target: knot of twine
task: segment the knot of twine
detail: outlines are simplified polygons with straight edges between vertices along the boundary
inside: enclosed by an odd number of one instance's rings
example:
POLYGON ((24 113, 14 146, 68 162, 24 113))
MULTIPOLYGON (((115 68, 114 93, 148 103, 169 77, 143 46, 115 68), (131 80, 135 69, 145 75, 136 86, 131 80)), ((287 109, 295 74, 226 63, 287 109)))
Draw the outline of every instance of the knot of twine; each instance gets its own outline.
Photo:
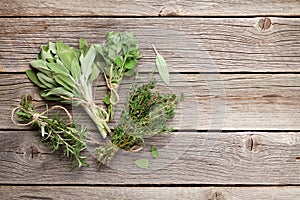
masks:
POLYGON ((69 119, 69 124, 71 124, 73 123, 73 119, 71 115, 68 110, 65 107, 57 105, 55 106, 54 106, 41 113, 34 113, 32 116, 32 120, 27 123, 23 124, 24 123, 18 123, 14 120, 14 116, 15 114, 18 110, 22 110, 25 111, 24 109, 19 106, 14 109, 13 110, 11 116, 11 121, 17 126, 21 126, 23 127, 31 125, 33 123, 37 122, 37 120, 41 117, 42 117, 48 112, 55 109, 60 109, 64 110, 67 115, 69 119))
POLYGON ((110 101, 112 105, 116 105, 119 101, 119 96, 117 92, 117 86, 114 86, 113 82, 112 84, 112 78, 113 64, 111 64, 110 68, 110 72, 109 79, 107 76, 105 71, 100 64, 101 63, 97 63, 99 67, 102 71, 104 75, 105 80, 108 88, 109 88, 110 92, 110 101), (113 94, 116 98, 116 100, 113 99, 113 94))
POLYGON ((75 100, 80 102, 81 105, 85 108, 96 108, 96 109, 101 111, 104 115, 105 116, 104 118, 106 119, 102 119, 102 118, 98 116, 98 120, 102 122, 108 122, 109 120, 109 115, 105 109, 100 106, 96 105, 93 101, 87 101, 83 99, 72 97, 74 98, 67 98, 63 96, 60 97, 66 100, 71 101, 75 100))

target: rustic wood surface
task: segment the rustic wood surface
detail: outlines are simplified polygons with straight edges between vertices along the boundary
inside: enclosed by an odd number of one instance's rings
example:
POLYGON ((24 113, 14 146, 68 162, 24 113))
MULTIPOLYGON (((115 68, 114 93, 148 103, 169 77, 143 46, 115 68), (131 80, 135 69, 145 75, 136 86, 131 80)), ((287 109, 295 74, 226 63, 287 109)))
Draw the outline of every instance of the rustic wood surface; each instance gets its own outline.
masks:
POLYGON ((154 65, 154 53, 150 44, 155 44, 160 51, 168 61, 170 67, 179 72, 293 72, 299 72, 300 52, 299 38, 300 34, 300 22, 299 18, 256 17, 254 18, 150 18, 0 18, 0 49, 1 53, 0 62, 0 72, 23 72, 30 67, 28 63, 35 58, 41 44, 46 44, 50 41, 61 39, 70 45, 78 46, 79 37, 85 37, 91 43, 101 43, 104 39, 106 32, 114 30, 121 31, 133 31, 138 38, 143 56, 141 60, 140 71, 149 71, 154 65))
MULTIPOLYGON (((300 113, 296 110, 300 108, 300 74, 222 74, 218 75, 204 74, 174 74, 171 79, 171 83, 170 87, 172 91, 178 94, 184 91, 185 99, 181 104, 181 110, 171 123, 174 128, 181 129, 207 130, 213 127, 225 130, 300 130, 300 113), (207 83, 213 84, 211 87, 207 83)), ((0 90, 0 129, 7 129, 16 128, 11 121, 10 117, 12 109, 19 105, 20 99, 24 93, 30 94, 39 101, 42 101, 37 92, 37 88, 28 80, 24 74, 0 74, 0 79, 3 80, 0 84, 2 90, 0 90)), ((97 103, 101 102, 106 90, 106 86, 103 86, 103 82, 99 81, 99 87, 95 88, 97 103)), ((126 94, 130 85, 130 80, 124 79, 122 85, 123 92, 120 89, 121 103, 125 101, 126 94)), ((81 117, 83 123, 89 123, 89 118, 85 116, 81 117)), ((82 111, 73 107, 73 113, 78 115, 82 111)), ((121 104, 116 111, 118 117, 121 107, 121 104)), ((18 127, 22 129, 30 129, 30 127, 18 127)), ((147 77, 147 73, 143 76, 147 77)))
MULTIPOLYGON (((124 0, 102 1, 90 0, 80 1, 36 0, 3 0, 0 6, 0 167, 0 199, 113 199, 199 199, 203 200, 252 199, 299 199, 300 193, 300 111, 300 1, 296 0, 244 1, 227 1, 223 0, 201 1, 182 0, 166 1, 124 0), (161 87, 162 91, 185 92, 185 101, 181 103, 177 117, 169 123, 178 131, 168 136, 157 137, 150 140, 149 145, 136 155, 120 151, 111 167, 103 166, 97 170, 94 157, 87 159, 91 166, 80 170, 70 171, 67 166, 68 162, 60 152, 53 153, 41 143, 36 130, 29 128, 21 128, 14 125, 10 119, 11 110, 17 106, 23 93, 28 93, 34 96, 42 111, 45 102, 37 95, 37 89, 26 77, 24 71, 30 68, 28 63, 35 58, 40 45, 59 39, 75 47, 80 37, 84 37, 91 43, 100 43, 104 40, 106 31, 133 31, 139 41, 143 57, 140 61, 139 68, 144 78, 154 65, 154 53, 150 44, 155 45, 166 59, 173 74, 170 88, 161 87), (157 160, 150 159, 150 168, 146 170, 137 169, 133 161, 141 156, 151 156, 149 150, 151 145, 156 145, 161 155, 157 160)), ((96 100, 99 104, 106 89, 100 80, 94 88, 97 93, 96 100)), ((93 129, 88 117, 82 116, 81 122, 93 129)), ((122 86, 124 90, 130 86, 131 80, 124 80, 122 86)), ((82 111, 77 108, 68 106, 75 115, 82 111)), ((122 102, 125 98, 124 91, 120 93, 122 102)), ((93 152, 93 147, 89 146, 89 152, 93 152)), ((117 116, 121 108, 117 107, 117 116)))
POLYGON ((296 0, 271 0, 267 1, 263 0, 254 0, 250 1, 244 0, 235 1, 217 0, 206 1, 192 0, 171 0, 167 1, 159 0, 137 0, 133 1, 125 0, 105 0, 101 1, 93 0, 76 0, 72 1, 48 0, 38 0, 34 1, 26 0, 3 0, 0 9, 1 16, 107 16, 111 17, 112 16, 242 16, 265 15, 295 16, 299 16, 300 10, 300 2, 296 0))
POLYGON ((62 200, 69 199, 70 195, 75 200, 84 199, 88 200, 93 199, 100 199, 122 200, 126 200, 130 199, 141 200, 149 199, 156 200, 168 199, 177 200, 187 199, 192 200, 250 200, 256 199, 263 200, 283 200, 281 199, 290 200, 298 200, 297 196, 299 196, 300 192, 298 187, 264 187, 260 188, 256 187, 181 187, 71 187, 62 186, 46 187, 30 187, 0 186, 0 194, 7 195, 3 200, 19 199, 24 200, 29 199, 62 200), (81 197, 83 193, 88 197, 81 197))
POLYGON ((168 137, 157 137, 151 140, 148 147, 136 155, 130 155, 120 152, 112 163, 110 167, 103 166, 98 170, 93 157, 89 159, 90 167, 79 170, 70 171, 67 160, 63 158, 60 153, 53 154, 43 145, 38 143, 39 139, 35 131, 1 131, 0 162, 0 179, 2 184, 105 184, 112 185, 117 184, 121 185, 152 184, 199 184, 222 185, 226 184, 267 185, 299 185, 300 179, 298 175, 300 158, 299 147, 300 137, 299 132, 231 132, 227 133, 213 132, 180 132, 174 133, 168 137), (150 167, 146 170, 142 170, 134 165, 134 160, 139 157, 150 155, 150 144, 155 144, 160 152, 160 157, 155 160, 150 158, 150 167))

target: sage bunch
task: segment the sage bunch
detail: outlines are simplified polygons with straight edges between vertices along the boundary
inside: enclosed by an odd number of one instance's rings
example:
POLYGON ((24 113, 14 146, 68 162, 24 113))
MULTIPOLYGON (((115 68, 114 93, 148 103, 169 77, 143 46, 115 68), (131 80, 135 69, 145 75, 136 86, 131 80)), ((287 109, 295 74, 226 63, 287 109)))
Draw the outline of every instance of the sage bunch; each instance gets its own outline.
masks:
POLYGON ((29 63, 34 70, 27 70, 26 73, 29 79, 40 88, 39 92, 42 97, 47 100, 55 100, 55 101, 77 105, 82 105, 86 112, 95 123, 103 138, 105 138, 110 131, 110 129, 107 124, 109 117, 107 111, 94 103, 94 96, 92 90, 93 81, 99 76, 100 69, 96 65, 95 63, 97 59, 96 51, 94 46, 89 47, 86 40, 80 38, 79 49, 76 49, 65 44, 61 41, 57 41, 56 43, 49 42, 49 44, 41 47, 36 60, 29 63))

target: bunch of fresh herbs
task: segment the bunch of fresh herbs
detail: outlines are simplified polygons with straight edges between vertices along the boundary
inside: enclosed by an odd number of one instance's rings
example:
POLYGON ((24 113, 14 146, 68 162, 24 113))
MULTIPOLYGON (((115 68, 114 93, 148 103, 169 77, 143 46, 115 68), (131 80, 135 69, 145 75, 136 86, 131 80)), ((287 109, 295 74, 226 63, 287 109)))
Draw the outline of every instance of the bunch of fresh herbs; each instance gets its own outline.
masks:
MULTIPOLYGON (((87 166, 87 163, 85 161, 87 157, 81 154, 86 148, 85 139, 87 135, 87 129, 80 126, 75 122, 73 120, 67 110, 63 107, 59 106, 55 106, 49 109, 42 113, 38 113, 35 109, 35 107, 31 101, 31 97, 27 95, 24 95, 21 101, 20 106, 12 114, 16 113, 18 117, 18 120, 22 122, 22 124, 16 124, 22 126, 26 125, 37 126, 42 139, 41 140, 42 142, 47 144, 52 150, 52 152, 62 149, 65 156, 69 158, 71 168, 79 168, 83 166, 87 166), (55 109, 62 109, 67 112, 70 122, 68 125, 58 112, 52 117, 45 115, 50 111, 55 109)), ((12 120, 14 121, 12 116, 12 120)))
MULTIPOLYGON (((132 33, 126 32, 122 34, 118 32, 107 32, 105 43, 89 46, 85 39, 80 39, 79 49, 75 49, 59 41, 42 46, 36 60, 29 64, 35 69, 26 71, 28 78, 40 88, 39 92, 41 96, 47 100, 54 100, 63 103, 73 103, 77 105, 82 105, 87 113, 95 123, 104 140, 110 131, 107 122, 114 118, 114 108, 119 100, 118 89, 124 75, 130 76, 136 73, 135 68, 141 55, 137 41, 132 33), (102 70, 109 91, 103 100, 107 107, 107 111, 93 102, 94 96, 92 89, 93 81, 98 77, 101 70, 102 70)), ((173 131, 167 127, 167 121, 174 117, 174 113, 180 99, 176 94, 161 94, 155 88, 157 82, 152 77, 154 70, 148 83, 140 85, 134 83, 129 93, 125 107, 107 145, 100 145, 96 150, 96 156, 99 164, 109 164, 118 150, 133 151, 145 145, 145 139, 151 137, 173 131)), ((87 129, 80 126, 72 120, 69 113, 63 106, 55 106, 42 113, 37 113, 34 106, 31 102, 29 96, 24 96, 19 107, 13 111, 25 125, 34 125, 38 127, 43 141, 49 145, 53 151, 63 149, 64 154, 70 158, 70 163, 72 167, 86 166, 85 158, 82 154, 86 147, 87 135, 87 129), (68 115, 71 122, 67 125, 58 112, 52 118, 45 114, 54 109, 63 109, 68 115)), ((167 86, 170 82, 169 73, 166 62, 153 45, 156 56, 156 66, 161 78, 167 86)), ((143 168, 150 163, 146 160, 141 159, 136 161, 137 165, 143 168)), ((152 147, 152 154, 155 159, 158 155, 157 148, 152 147)))
POLYGON ((118 103, 119 99, 118 90, 119 86, 124 75, 126 76, 130 76, 135 73, 135 68, 141 55, 139 49, 137 41, 134 36, 132 32, 126 32, 122 34, 118 32, 108 32, 106 35, 106 42, 103 44, 95 45, 95 48, 100 58, 100 62, 98 62, 98 66, 103 70, 107 85, 110 91, 109 92, 104 99, 104 101, 108 108, 109 119, 113 119, 114 115, 114 106, 118 103))
POLYGON ((41 46, 41 50, 36 59, 29 64, 35 69, 33 70, 27 70, 26 73, 29 79, 40 88, 39 92, 42 97, 48 100, 53 100, 66 103, 74 103, 74 105, 82 105, 84 109, 94 122, 102 135, 104 139, 110 131, 110 130, 107 124, 108 116, 106 110, 96 105, 93 100, 94 96, 93 97, 92 86, 93 82, 99 75, 100 69, 96 66, 97 56, 94 46, 89 47, 85 39, 80 39, 79 49, 76 49, 67 45, 60 41, 55 43, 49 42, 49 44, 45 46, 41 46))
POLYGON ((119 120, 117 126, 115 126, 111 139, 111 144, 100 146, 96 149, 98 161, 103 164, 109 164, 116 151, 119 148, 130 151, 138 145, 142 147, 145 143, 145 139, 167 132, 171 132, 173 129, 167 127, 167 120, 172 119, 180 99, 176 94, 162 94, 155 90, 156 80, 152 78, 148 83, 138 86, 133 86, 128 97, 127 102, 119 120))

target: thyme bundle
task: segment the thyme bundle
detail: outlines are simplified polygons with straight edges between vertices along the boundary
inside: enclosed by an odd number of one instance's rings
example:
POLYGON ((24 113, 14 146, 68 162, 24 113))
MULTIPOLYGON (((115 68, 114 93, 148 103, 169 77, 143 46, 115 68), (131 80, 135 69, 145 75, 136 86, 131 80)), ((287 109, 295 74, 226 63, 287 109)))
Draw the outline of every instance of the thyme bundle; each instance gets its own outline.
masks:
POLYGON ((145 143, 145 139, 168 132, 172 132, 173 129, 167 127, 167 120, 168 120, 174 117, 175 110, 180 99, 176 94, 161 94, 157 91, 154 91, 157 81, 153 79, 147 83, 140 86, 134 86, 131 90, 128 96, 127 102, 119 120, 117 126, 115 126, 111 139, 111 143, 98 147, 96 151, 98 162, 102 164, 109 164, 118 149, 123 149, 127 151, 135 151, 138 146, 143 146, 145 143))

